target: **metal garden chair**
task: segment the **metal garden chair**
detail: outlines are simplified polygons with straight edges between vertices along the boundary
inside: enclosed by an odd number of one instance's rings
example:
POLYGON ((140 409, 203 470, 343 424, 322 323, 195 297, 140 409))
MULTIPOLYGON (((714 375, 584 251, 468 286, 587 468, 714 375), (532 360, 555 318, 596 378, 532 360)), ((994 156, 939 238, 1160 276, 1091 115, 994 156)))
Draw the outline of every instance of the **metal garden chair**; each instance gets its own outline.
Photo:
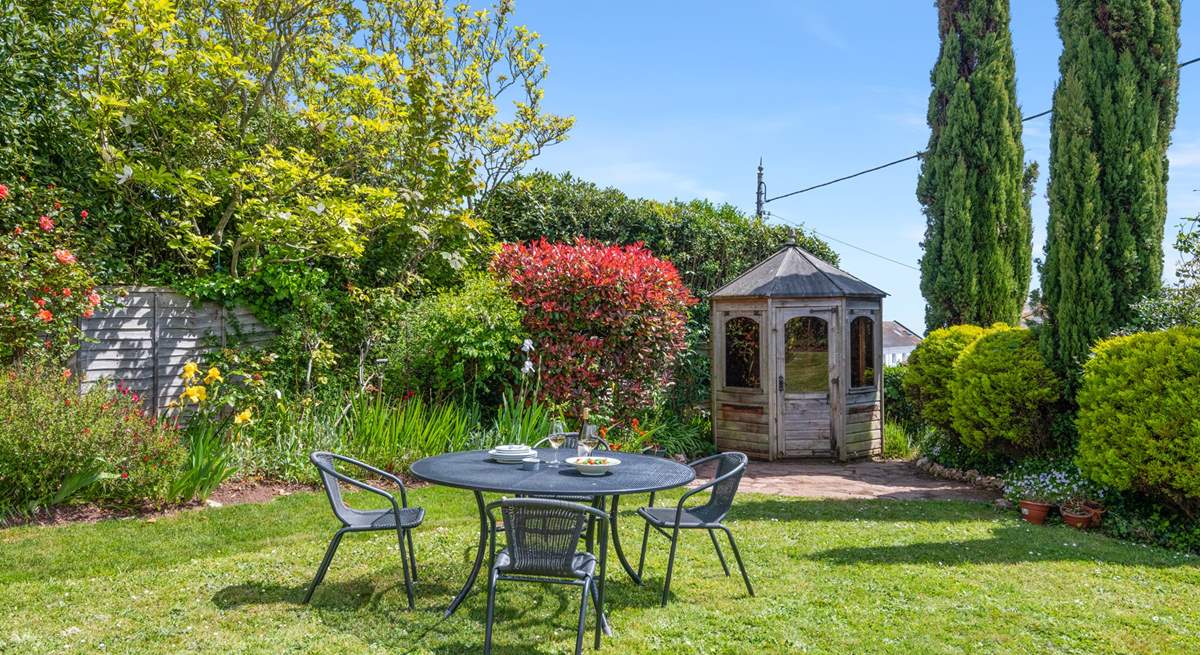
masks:
POLYGON ((348 533, 389 530, 396 530, 401 558, 407 598, 410 609, 414 607, 413 584, 417 577, 417 567, 412 542, 411 530, 422 523, 425 509, 408 507, 405 486, 397 476, 354 459, 329 452, 319 451, 311 454, 310 459, 320 472, 321 479, 334 514, 343 524, 334 535, 317 572, 307 591, 303 602, 308 603, 327 572, 343 536, 348 533), (367 510, 358 510, 348 507, 343 500, 339 482, 383 496, 391 503, 391 509, 367 510), (336 468, 336 462, 348 464, 389 480, 398 486, 400 497, 398 502, 394 495, 377 487, 339 472, 336 468))
POLYGON ((594 647, 599 649, 603 622, 604 591, 603 582, 606 566, 607 516, 602 510, 582 504, 559 500, 534 498, 519 498, 496 501, 487 506, 487 516, 491 526, 489 548, 492 564, 489 578, 484 655, 491 653, 491 646, 497 581, 514 581, 575 585, 582 587, 575 654, 581 654, 585 629, 588 600, 590 595, 597 612, 594 647), (593 554, 576 550, 581 535, 589 521, 599 524, 600 554, 598 561, 593 554), (505 524, 506 546, 496 553, 496 518, 493 511, 499 507, 505 524))
POLYGON ((683 494, 675 508, 665 507, 653 507, 654 497, 652 493, 649 507, 640 508, 637 513, 646 520, 638 566, 638 578, 642 576, 650 527, 672 541, 661 602, 666 607, 669 596, 669 591, 680 530, 701 529, 708 532, 726 576, 731 574, 715 534, 715 530, 723 531, 728 539, 750 596, 755 596, 732 532, 722 523, 730 508, 748 460, 745 454, 738 452, 725 452, 688 463, 692 468, 710 461, 717 460, 717 470, 712 480, 683 494), (690 497, 710 489, 709 499, 705 504, 689 508, 685 507, 690 497))

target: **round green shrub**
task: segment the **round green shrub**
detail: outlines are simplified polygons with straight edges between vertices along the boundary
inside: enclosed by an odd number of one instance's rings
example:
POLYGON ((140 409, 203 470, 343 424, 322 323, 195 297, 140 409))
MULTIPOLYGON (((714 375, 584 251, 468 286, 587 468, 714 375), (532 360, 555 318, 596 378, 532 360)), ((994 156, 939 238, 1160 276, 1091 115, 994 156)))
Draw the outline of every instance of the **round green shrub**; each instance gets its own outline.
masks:
POLYGON ((394 343, 389 350, 386 377, 389 389, 400 394, 414 392, 432 399, 463 397, 497 396, 516 373, 524 331, 521 323, 522 313, 502 283, 486 275, 477 275, 467 279, 461 287, 424 298, 412 305, 399 316, 394 343))
POLYGON ((1094 356, 1085 364, 1083 382, 1078 398, 1079 410, 1077 420, 1079 439, 1077 460, 1082 470, 1093 479, 1121 490, 1137 490, 1162 499, 1193 513, 1200 508, 1200 328, 1182 327, 1159 332, 1142 333, 1103 340, 1094 349, 1094 356))
POLYGON ((909 356, 906 372, 903 377, 903 388, 908 398, 918 409, 926 424, 948 431, 952 429, 951 405, 952 401, 949 385, 954 376, 954 364, 960 353, 985 331, 982 327, 970 325, 960 325, 933 330, 909 356))
POLYGON ((1055 407, 1062 395, 1062 381, 1046 364, 1039 350, 1036 336, 1028 329, 996 324, 962 351, 955 363, 955 373, 950 383, 952 426, 964 444, 980 453, 996 446, 1003 450, 1029 451, 1037 449, 1046 442, 1055 407))

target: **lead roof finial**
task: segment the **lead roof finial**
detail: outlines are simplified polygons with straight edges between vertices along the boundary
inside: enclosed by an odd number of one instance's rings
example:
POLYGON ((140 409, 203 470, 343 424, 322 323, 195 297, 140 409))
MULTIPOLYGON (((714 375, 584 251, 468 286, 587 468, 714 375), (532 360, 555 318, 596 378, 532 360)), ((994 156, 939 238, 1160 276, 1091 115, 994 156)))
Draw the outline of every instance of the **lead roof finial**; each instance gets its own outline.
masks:
POLYGON ((797 245, 797 233, 795 227, 789 227, 789 238, 786 245, 793 246, 797 245))

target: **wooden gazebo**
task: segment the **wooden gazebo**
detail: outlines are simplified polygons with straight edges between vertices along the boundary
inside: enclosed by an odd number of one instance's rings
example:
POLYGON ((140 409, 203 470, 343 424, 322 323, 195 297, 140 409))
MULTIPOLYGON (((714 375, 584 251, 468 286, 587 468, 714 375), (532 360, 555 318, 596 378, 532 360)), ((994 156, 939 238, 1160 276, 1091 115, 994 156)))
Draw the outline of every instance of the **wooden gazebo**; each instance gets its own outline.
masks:
POLYGON ((715 443, 720 450, 738 450, 760 459, 807 457, 847 459, 882 453, 882 299, 888 294, 831 265, 792 242, 712 294, 712 420, 715 443))

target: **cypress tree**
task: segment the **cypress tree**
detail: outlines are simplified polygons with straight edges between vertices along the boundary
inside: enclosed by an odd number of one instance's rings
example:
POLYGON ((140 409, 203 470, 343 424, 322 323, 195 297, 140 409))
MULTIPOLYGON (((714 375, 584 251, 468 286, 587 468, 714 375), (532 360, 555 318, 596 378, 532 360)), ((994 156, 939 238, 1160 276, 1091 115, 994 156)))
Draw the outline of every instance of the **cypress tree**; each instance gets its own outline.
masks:
POLYGON ((1015 323, 1019 318, 1030 284, 1032 229, 1029 202, 1036 167, 1025 168, 1020 111, 1016 101, 1015 66, 1011 41, 1008 0, 938 0, 940 53, 931 75, 932 88, 927 117, 931 132, 916 191, 927 219, 921 266, 921 289, 926 301, 926 323, 929 330, 961 323, 989 325, 996 322, 1015 323))
POLYGON ((1061 77, 1054 96, 1048 194, 1050 209, 1045 257, 1041 270, 1047 324, 1042 336, 1042 350, 1073 385, 1078 380, 1078 370, 1094 341, 1132 320, 1131 305, 1160 288, 1163 260, 1162 243, 1166 214, 1167 148, 1177 109, 1180 0, 1059 0, 1058 28, 1064 45, 1059 64, 1061 77))

